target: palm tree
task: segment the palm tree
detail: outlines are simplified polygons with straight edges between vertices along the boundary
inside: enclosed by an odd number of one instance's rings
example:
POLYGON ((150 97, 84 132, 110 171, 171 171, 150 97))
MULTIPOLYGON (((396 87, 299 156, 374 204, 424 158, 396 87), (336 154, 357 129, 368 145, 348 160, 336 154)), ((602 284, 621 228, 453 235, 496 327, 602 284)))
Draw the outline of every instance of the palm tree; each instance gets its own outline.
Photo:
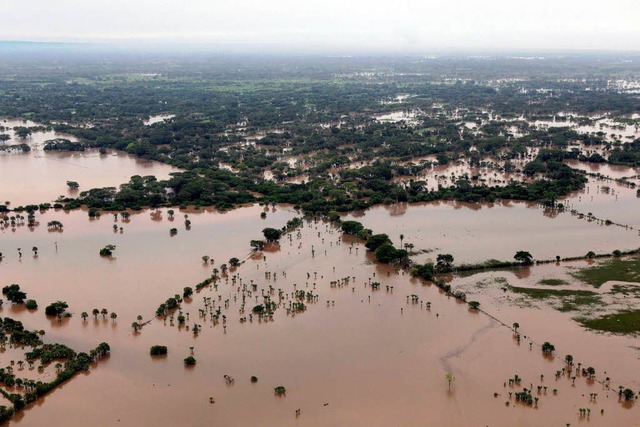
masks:
POLYGON ((108 310, 106 308, 102 308, 101 311, 101 313, 103 317, 103 319, 106 319, 106 315, 108 314, 108 310))
POLYGON ((92 311, 92 315, 93 314, 95 319, 97 320, 97 315, 100 313, 98 309, 96 308, 95 307, 92 311))
POLYGON ((453 373, 447 373, 445 376, 445 378, 448 382, 449 389, 450 391, 451 383, 455 381, 455 377, 453 373))
POLYGON ((402 243, 404 239, 405 236, 403 234, 399 234, 401 235, 399 236, 401 244, 400 245, 402 248, 402 243))
POLYGON ((86 320, 88 317, 88 313, 86 312, 82 312, 81 316, 84 322, 85 320, 86 322, 86 320))
POLYGON ((117 314, 115 312, 111 312, 110 317, 112 320, 114 324, 117 317, 117 314))

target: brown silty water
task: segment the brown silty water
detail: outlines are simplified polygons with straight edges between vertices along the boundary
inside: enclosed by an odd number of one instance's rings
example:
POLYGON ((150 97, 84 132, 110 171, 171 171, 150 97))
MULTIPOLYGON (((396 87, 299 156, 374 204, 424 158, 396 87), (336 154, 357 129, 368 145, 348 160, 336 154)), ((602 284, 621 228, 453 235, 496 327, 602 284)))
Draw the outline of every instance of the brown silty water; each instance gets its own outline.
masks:
MULTIPOLYGON (((602 384, 578 378, 574 385, 566 375, 556 381, 554 373, 565 363, 543 357, 537 344, 530 349, 528 337, 518 345, 512 331, 487 315, 473 311, 435 288, 373 261, 364 246, 322 222, 308 223, 259 256, 249 257, 249 240, 260 238, 262 227, 279 227, 296 214, 291 208, 278 206, 263 220, 258 216, 265 208, 254 206, 228 212, 188 213, 192 228, 186 231, 182 211, 170 222, 165 210, 152 216, 148 210, 133 215, 129 223, 114 222, 124 233, 114 232, 111 214, 92 221, 82 212, 49 212, 37 218, 42 225, 56 218, 64 223, 64 233, 49 233, 45 227, 5 229, 0 236, 0 250, 6 255, 0 266, 4 283, 19 283, 42 306, 59 299, 67 301, 74 316, 59 322, 45 318, 42 308, 32 313, 4 306, 2 313, 24 321, 29 329, 47 329, 46 339, 87 351, 103 340, 110 343, 113 353, 88 374, 78 376, 16 417, 12 424, 41 425, 55 417, 70 425, 146 425, 157 423, 180 425, 370 425, 525 426, 580 424, 578 408, 591 408, 590 425, 638 425, 637 407, 619 404, 616 390, 608 392, 602 384), (239 268, 184 302, 182 311, 190 316, 183 328, 174 320, 152 318, 158 304, 211 275, 212 264, 203 265, 201 255, 210 255, 216 268, 233 256, 246 260, 239 268), (281 289, 283 298, 272 319, 240 321, 269 293, 275 302, 281 289), (531 385, 549 387, 538 395, 537 408, 518 404, 507 394, 531 385), (286 314, 295 289, 313 293, 304 312, 286 314), (78 314, 96 307, 119 313, 116 321, 91 317, 85 323, 78 314), (208 297, 227 319, 214 325, 210 314, 200 318, 199 310, 210 310, 203 297, 208 297), (169 355, 158 359, 149 357, 150 345, 168 345, 169 355), (101 258, 97 250, 109 243, 117 245, 113 260, 101 258), (130 326, 138 314, 151 321, 136 335, 130 326), (197 365, 186 369, 182 361, 192 346, 197 365), (510 387, 507 380, 517 374, 523 378, 522 385, 510 387), (286 386, 286 396, 274 396, 274 386, 286 386), (39 247, 37 259, 24 248, 39 247), (445 379, 447 372, 456 376, 450 387, 445 379), (191 330, 196 323, 203 327, 196 337, 191 330), (23 248, 22 261, 17 257, 16 246, 23 248), (228 385, 222 376, 233 376, 234 382, 228 385), (179 229, 175 237, 168 233, 172 227, 179 229), (417 303, 407 302, 410 295, 417 296, 417 303), (595 403, 589 393, 599 393, 595 403), (369 282, 380 282, 378 291, 369 282)), ((399 230, 418 247, 419 237, 465 261, 512 256, 511 241, 532 237, 534 255, 557 252, 559 248, 535 236, 568 233, 560 248, 572 253, 585 251, 590 240, 577 238, 585 233, 602 249, 607 243, 599 240, 614 231, 567 215, 545 216, 543 210, 522 204, 477 208, 434 204, 398 209, 392 217, 385 208, 375 208, 358 219, 377 232, 388 232, 397 245, 399 230), (476 221, 477 232, 459 231, 459 241, 437 233, 428 238, 422 227, 454 227, 476 221), (503 231, 524 220, 530 229, 514 237, 503 231)), ((577 360, 595 367, 600 380, 605 369, 613 384, 638 385, 637 360, 629 349, 632 339, 593 334, 580 328, 570 318, 547 307, 525 310, 479 295, 484 310, 507 323, 520 321, 522 333, 539 343, 547 340, 556 344, 558 354, 572 353, 577 360)), ((552 266, 543 266, 508 277, 515 282, 552 274, 552 266)), ((635 234, 622 230, 612 238, 638 242, 635 234)))
POLYGON ((1 126, 11 128, 7 133, 13 138, 4 144, 26 143, 32 148, 30 153, 0 153, 0 203, 10 201, 12 207, 29 204, 35 204, 55 201, 59 196, 76 197, 80 191, 109 186, 116 187, 129 181, 130 177, 136 175, 144 176, 152 175, 159 179, 167 179, 171 172, 179 172, 177 168, 158 162, 141 159, 129 154, 110 150, 105 154, 100 154, 95 148, 80 152, 43 151, 45 141, 57 138, 63 138, 73 141, 78 141, 75 137, 50 131, 44 132, 34 132, 31 137, 19 141, 15 136, 13 128, 17 126, 37 126, 37 123, 15 120, 0 121, 1 126), (80 184, 80 190, 70 190, 67 186, 67 181, 74 181, 80 184))

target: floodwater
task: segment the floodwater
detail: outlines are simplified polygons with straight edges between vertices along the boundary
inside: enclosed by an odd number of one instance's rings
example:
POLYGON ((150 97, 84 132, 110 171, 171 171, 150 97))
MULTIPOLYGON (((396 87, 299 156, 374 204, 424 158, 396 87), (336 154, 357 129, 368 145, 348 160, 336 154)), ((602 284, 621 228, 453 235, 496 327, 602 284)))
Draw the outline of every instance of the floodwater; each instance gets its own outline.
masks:
MULTIPOLYGON (((65 138, 73 141, 77 141, 74 137, 53 132, 36 132, 29 138, 19 141, 15 138, 12 130, 7 132, 13 138, 5 144, 26 143, 32 148, 30 153, 0 153, 0 202, 10 201, 13 207, 29 204, 52 202, 60 196, 74 197, 81 191, 101 187, 118 186, 129 181, 130 177, 136 175, 153 175, 160 179, 167 179, 170 173, 180 171, 176 168, 159 162, 141 159, 123 152, 108 151, 107 154, 100 154, 98 150, 92 149, 80 152, 43 151, 44 141, 56 138, 65 138), (76 181, 81 185, 78 191, 69 190, 66 181, 76 181)), ((23 122, 15 120, 1 121, 0 125, 7 127, 24 126, 37 126, 32 122, 23 122)))
POLYGON ((399 111, 394 111, 389 113, 379 114, 372 116, 372 117, 380 122, 395 123, 399 122, 404 121, 408 124, 414 125, 418 123, 418 117, 423 114, 421 110, 403 110, 399 111))
MULTIPOLYGON (((228 213, 211 212, 189 213, 192 229, 184 230, 182 211, 170 222, 166 212, 134 214, 121 234, 112 232, 113 218, 110 214, 90 222, 85 212, 48 213, 39 218, 40 223, 59 218, 65 225, 64 233, 49 233, 42 227, 3 232, 0 243, 5 259, 0 265, 6 283, 18 282, 42 307, 52 300, 65 299, 75 316, 60 323, 45 318, 42 308, 31 314, 5 306, 1 311, 25 322, 27 328, 48 329, 47 340, 58 341, 85 350, 107 340, 113 353, 88 374, 78 376, 17 417, 11 424, 27 426, 42 425, 55 417, 67 425, 130 426, 156 424, 201 426, 290 425, 386 426, 390 425, 505 426, 573 425, 579 422, 578 408, 591 408, 591 425, 637 425, 637 407, 626 408, 618 402, 617 393, 579 377, 574 386, 567 376, 554 380, 554 374, 564 364, 543 357, 538 346, 517 345, 511 331, 490 318, 440 293, 438 289, 373 263, 363 247, 322 222, 311 223, 281 240, 279 250, 268 249, 261 257, 252 257, 213 287, 206 288, 183 304, 188 326, 203 325, 198 337, 169 320, 154 319, 135 335, 129 326, 138 314, 148 321, 160 302, 207 277, 212 265, 204 266, 200 257, 208 253, 218 266, 234 255, 245 260, 251 239, 259 238, 262 227, 277 227, 295 214, 289 207, 269 208, 265 220, 258 215, 265 209, 254 205, 228 213), (548 386, 547 393, 540 391, 537 409, 514 403, 507 393, 521 389, 503 384, 516 374, 523 378, 523 387, 548 386), (276 302, 279 288, 285 296, 272 321, 241 321, 271 288, 276 302), (285 312, 294 289, 309 291, 318 297, 304 312, 293 315, 285 312), (228 319, 217 324, 198 315, 198 309, 207 310, 202 297, 209 297, 228 319), (119 313, 116 322, 100 317, 83 322, 78 313, 95 307, 119 313), (155 344, 167 345, 170 353, 165 358, 151 359, 147 349, 155 344), (109 242, 117 245, 113 261, 98 257, 98 249, 109 242), (40 250, 37 259, 26 253, 20 261, 14 247, 38 246, 40 250), (186 369, 182 362, 193 345, 197 366, 186 369), (273 387, 286 386, 286 396, 275 397, 273 387), (450 389, 444 375, 450 371, 456 377, 450 389), (369 281, 381 281, 380 290, 372 290, 369 281), (416 305, 406 301, 410 294, 419 296, 416 305), (331 283, 349 277, 349 282, 332 287, 331 283), (177 236, 169 236, 169 227, 179 228, 177 236), (234 384, 226 384, 223 375, 234 377, 234 384), (595 403, 588 398, 593 391, 599 394, 595 403), (243 293, 248 302, 241 313, 243 293), (253 374, 259 378, 256 384, 248 380, 253 374), (257 283, 256 291, 249 295, 252 283, 257 283)), ((564 317, 552 317, 560 324, 551 331, 532 327, 526 318, 519 318, 524 332, 541 331, 533 340, 557 342, 558 354, 572 351, 577 360, 588 360, 600 372, 611 367, 609 352, 592 352, 589 343, 601 348, 621 342, 584 332, 564 317), (572 335, 571 345, 559 344, 572 335)), ((616 386, 628 378, 617 377, 637 371, 637 360, 621 359, 632 365, 607 374, 616 386)), ((487 311, 501 317, 487 301, 487 311)))
MULTIPOLYGON (((584 266, 587 262, 554 264, 450 278, 451 284, 482 304, 482 309, 506 325, 519 321, 524 338, 518 345, 511 330, 496 320, 444 295, 437 288, 376 263, 360 242, 342 235, 329 224, 311 221, 258 254, 250 254, 249 241, 261 238, 263 227, 280 228, 297 213, 289 206, 246 206, 227 213, 211 210, 177 210, 171 219, 167 209, 132 212, 128 221, 107 213, 91 220, 85 211, 37 213, 38 227, 0 228, 1 286, 17 282, 41 307, 33 313, 5 303, 0 314, 22 320, 28 329, 46 329, 45 341, 63 343, 83 352, 106 340, 113 351, 87 374, 78 376, 16 416, 10 425, 39 426, 61 418, 68 426, 134 426, 154 424, 200 426, 292 425, 309 426, 490 426, 639 425, 638 403, 627 406, 617 401, 617 385, 640 389, 638 348, 633 338, 587 332, 567 315, 545 305, 520 306, 497 287, 483 287, 476 284, 503 276, 511 285, 531 287, 546 277, 568 279, 570 289, 584 287, 569 278, 569 269, 584 266), (209 277, 235 256, 244 263, 182 304, 187 326, 178 327, 177 313, 165 320, 153 317, 158 304, 209 277), (611 388, 579 376, 574 385, 567 374, 556 380, 554 373, 565 366, 559 359, 543 357, 539 345, 546 340, 556 344, 558 357, 571 353, 577 361, 596 368, 598 381, 611 377, 611 388), (44 317, 44 307, 57 299, 68 302, 73 317, 59 321, 44 317), (279 304, 272 321, 251 314, 252 307, 263 302, 264 294, 279 304), (536 408, 516 403, 509 394, 523 387, 532 387, 539 401, 536 408), (288 312, 295 289, 311 293, 304 312, 288 312), (84 322, 79 315, 95 308, 117 313, 117 320, 90 317, 84 322), (151 359, 148 347, 158 344, 170 348, 167 357, 151 359), (113 258, 101 258, 97 252, 107 244, 117 245, 113 258), (64 223, 64 232, 49 232, 45 224, 55 219, 64 223), (136 334, 130 325, 139 314, 146 325, 136 334), (182 360, 192 352, 198 364, 186 369, 182 360), (523 378, 522 386, 507 385, 515 374, 523 378), (286 386, 286 396, 274 396, 274 386, 286 386), (590 408, 590 418, 580 418, 578 408, 590 408), (214 321, 211 315, 218 307, 225 318, 214 321), (456 377, 450 387, 444 377, 448 372, 456 377), (195 323, 203 328, 196 336, 191 332, 195 323), (380 289, 373 289, 370 282, 380 282, 380 289), (203 263, 203 254, 215 261, 203 263), (227 385, 223 375, 235 378, 227 385), (38 246, 37 258, 29 249, 38 246)), ((451 252, 456 263, 511 259, 517 250, 527 250, 540 260, 639 247, 636 191, 611 181, 592 179, 586 189, 562 200, 569 207, 564 213, 525 203, 468 204, 451 202, 382 206, 344 217, 362 222, 377 233, 388 233, 396 245, 413 243, 418 263, 451 252), (631 229, 571 214, 571 209, 636 227, 631 229)), ((37 149, 29 154, 0 155, 0 199, 9 199, 13 205, 50 200, 66 192, 66 180, 78 181, 82 189, 126 182, 129 174, 165 176, 174 169, 150 162, 151 173, 129 156, 88 152, 57 158, 36 148, 52 134, 36 133, 28 143, 37 149), (113 164, 113 175, 99 167, 113 164)), ((427 171, 429 183, 447 182, 467 172, 465 164, 427 171)), ((0 352, 0 367, 20 359, 20 349, 10 348, 0 352)), ((483 169, 483 177, 494 185, 512 178, 483 169)), ((38 373, 26 368, 15 371, 21 378, 31 378, 38 373)), ((614 178, 614 166, 603 171, 614 178)))
POLYGON ((558 255, 564 257, 582 256, 592 249, 595 253, 608 252, 617 249, 632 249, 640 246, 640 238, 637 231, 615 226, 607 226, 579 219, 568 212, 559 212, 542 208, 535 204, 511 201, 504 201, 492 204, 475 204, 456 202, 436 202, 410 205, 402 204, 375 207, 366 211, 347 215, 344 219, 357 220, 375 233, 387 233, 396 245, 400 246, 400 234, 404 235, 403 243, 413 244, 415 252, 424 252, 414 258, 416 262, 423 262, 429 259, 434 260, 438 253, 449 253, 453 255, 457 263, 478 263, 489 259, 512 260, 515 253, 520 250, 528 251, 537 259, 554 259, 558 255))
POLYGON ((640 199, 637 195, 637 190, 640 183, 637 178, 640 169, 611 165, 600 165, 575 161, 568 161, 571 167, 593 173, 599 173, 603 176, 599 178, 590 177, 584 189, 578 191, 561 200, 570 209, 574 209, 585 215, 591 213, 597 218, 632 227, 636 230, 640 230, 640 199), (614 180, 625 178, 631 183, 635 183, 635 187, 614 180))
POLYGON ((164 114, 160 115, 151 116, 147 119, 143 120, 143 124, 147 126, 166 121, 171 119, 175 117, 175 115, 171 114, 164 114))

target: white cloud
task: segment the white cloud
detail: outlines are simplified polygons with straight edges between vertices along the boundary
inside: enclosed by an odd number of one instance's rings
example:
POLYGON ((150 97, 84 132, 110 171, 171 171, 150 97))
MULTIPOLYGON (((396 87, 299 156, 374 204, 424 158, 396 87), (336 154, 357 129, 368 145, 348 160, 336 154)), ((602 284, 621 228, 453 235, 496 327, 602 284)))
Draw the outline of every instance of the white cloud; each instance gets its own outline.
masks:
POLYGON ((452 48, 605 49, 640 49, 640 0, 611 0, 604 2, 589 0, 484 0, 428 0, 424 1, 408 0, 206 0, 28 0, 14 1, 0 0, 4 4, 5 18, 0 29, 0 40, 64 40, 157 39, 196 42, 270 44, 300 48, 307 46, 330 49, 373 49, 427 50, 452 48))

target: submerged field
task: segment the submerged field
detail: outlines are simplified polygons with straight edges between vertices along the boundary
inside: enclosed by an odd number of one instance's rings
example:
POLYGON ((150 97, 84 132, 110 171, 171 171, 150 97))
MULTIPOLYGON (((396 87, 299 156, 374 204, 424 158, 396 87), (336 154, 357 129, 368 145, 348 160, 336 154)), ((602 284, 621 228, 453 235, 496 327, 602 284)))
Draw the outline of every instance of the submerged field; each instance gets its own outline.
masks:
MULTIPOLYGON (((550 421, 560 425, 578 421, 577 408, 590 407, 593 425, 632 424, 636 410, 618 403, 617 384, 640 389, 635 367, 638 355, 632 338, 592 334, 567 316, 544 305, 537 307, 494 301, 465 288, 470 298, 482 301, 482 309, 506 324, 519 321, 522 340, 517 344, 512 330, 403 272, 374 263, 361 242, 345 237, 329 223, 313 220, 282 238, 279 247, 268 248, 259 256, 250 256, 249 241, 260 237, 263 227, 278 227, 296 215, 286 205, 267 209, 256 205, 226 213, 188 211, 192 229, 184 229, 182 211, 169 221, 166 210, 135 213, 126 223, 107 214, 90 221, 84 212, 50 212, 37 217, 42 224, 56 217, 66 224, 62 233, 49 233, 45 227, 4 229, 1 241, 3 280, 19 285, 42 306, 56 300, 66 301, 73 316, 60 322, 45 317, 41 307, 35 313, 5 306, 2 313, 22 321, 30 328, 47 329, 46 339, 84 350, 102 341, 110 342, 112 353, 85 376, 78 376, 11 422, 22 425, 38 425, 53 416, 63 416, 70 424, 127 425, 155 422, 201 425, 291 424, 412 425, 416 417, 433 420, 435 424, 468 425, 476 420, 488 425, 539 425, 550 421), (218 268, 234 256, 245 261, 218 281, 183 301, 182 312, 189 317, 181 327, 175 313, 165 320, 153 316, 159 303, 210 276, 212 263, 204 265, 201 256, 207 254, 218 268), (565 353, 596 369, 598 380, 611 377, 610 391, 597 382, 554 377, 565 353), (508 395, 530 383, 541 386, 536 409, 518 404, 508 395), (253 306, 263 303, 264 294, 279 302, 272 319, 247 319, 253 306), (78 313, 104 307, 117 313, 116 321, 99 316, 83 321, 78 313), (295 291, 304 290, 304 311, 287 313, 295 291), (545 340, 556 344, 558 359, 544 358, 538 346, 545 340), (156 344, 168 346, 167 357, 150 358, 149 347, 156 344), (97 251, 108 242, 117 246, 112 260, 100 257, 97 251), (15 248, 39 246, 37 259, 29 253, 20 259, 15 248), (137 333, 130 326, 139 314, 147 324, 137 333), (182 360, 192 353, 198 362, 192 368, 184 368, 182 360), (503 386, 516 374, 524 379, 522 385, 503 386), (287 396, 274 396, 273 387, 284 385, 287 396), (444 376, 453 372, 455 379, 450 389, 444 376), (210 318, 218 307, 226 320, 210 318), (196 336, 190 329, 195 323, 203 327, 196 336), (112 231, 112 224, 124 227, 122 233, 112 231), (172 237, 168 230, 176 225, 179 233, 172 237), (233 384, 226 384, 224 374, 234 378, 233 384), (238 410, 248 404, 256 411, 238 410), (599 393, 595 403, 588 394, 599 393)), ((551 278, 574 280, 556 273, 553 265, 508 272, 509 282, 535 289, 539 281, 551 278)), ((483 273, 465 278, 452 278, 454 288, 495 273, 483 273)), ((513 287, 509 293, 539 300, 535 293, 513 287)))

